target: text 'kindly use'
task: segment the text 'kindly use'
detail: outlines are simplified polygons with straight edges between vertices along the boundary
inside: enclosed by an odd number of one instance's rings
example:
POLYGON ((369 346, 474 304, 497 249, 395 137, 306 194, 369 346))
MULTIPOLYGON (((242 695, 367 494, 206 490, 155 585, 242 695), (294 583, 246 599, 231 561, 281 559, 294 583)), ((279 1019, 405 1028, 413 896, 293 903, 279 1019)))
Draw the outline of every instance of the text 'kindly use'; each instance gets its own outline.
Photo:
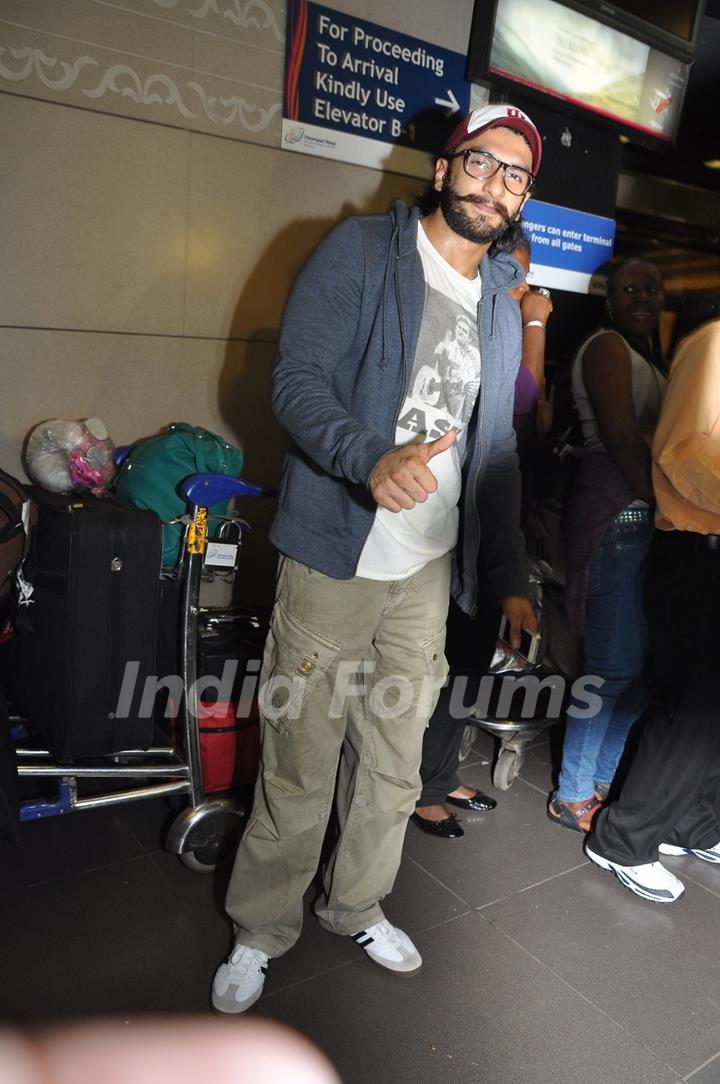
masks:
POLYGON ((444 72, 444 59, 434 55, 422 46, 410 47, 375 34, 358 25, 344 26, 320 12, 317 17, 318 39, 316 43, 319 63, 326 70, 314 70, 313 87, 317 94, 313 97, 312 114, 315 119, 324 120, 380 135, 398 137, 404 129, 399 118, 407 108, 407 99, 389 87, 398 88, 401 81, 401 64, 429 71, 442 79, 444 72), (373 115, 364 109, 388 111, 387 117, 373 115), (337 99, 344 99, 348 104, 337 104, 337 99))

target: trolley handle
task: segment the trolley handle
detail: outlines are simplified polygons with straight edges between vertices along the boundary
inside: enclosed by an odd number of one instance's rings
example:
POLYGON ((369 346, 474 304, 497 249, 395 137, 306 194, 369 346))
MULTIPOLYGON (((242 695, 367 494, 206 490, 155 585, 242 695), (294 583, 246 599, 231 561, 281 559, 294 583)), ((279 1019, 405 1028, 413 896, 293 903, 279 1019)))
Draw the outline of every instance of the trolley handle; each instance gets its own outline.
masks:
POLYGON ((197 473, 190 476, 180 483, 178 490, 191 506, 207 508, 236 497, 251 497, 272 496, 276 493, 275 489, 217 473, 197 473))
MULTIPOLYGON (((275 488, 249 482, 214 472, 204 472, 190 475, 179 484, 178 489, 192 507, 207 507, 227 501, 235 497, 266 497, 275 496, 277 492, 275 488)), ((124 445, 115 449, 113 461, 118 469, 132 450, 133 445, 124 445)))

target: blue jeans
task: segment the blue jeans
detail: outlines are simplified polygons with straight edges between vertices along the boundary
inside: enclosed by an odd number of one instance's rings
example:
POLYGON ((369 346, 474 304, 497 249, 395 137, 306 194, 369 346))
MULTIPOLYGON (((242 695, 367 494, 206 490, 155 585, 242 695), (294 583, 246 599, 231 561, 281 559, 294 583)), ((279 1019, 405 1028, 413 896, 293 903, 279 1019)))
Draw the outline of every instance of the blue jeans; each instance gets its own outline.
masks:
POLYGON ((567 718, 562 761, 557 796, 565 802, 583 801, 591 796, 596 785, 612 783, 630 727, 640 716, 647 702, 647 690, 641 678, 646 656, 647 634, 643 604, 643 589, 646 558, 654 532, 652 511, 625 511, 615 518, 598 545, 591 561, 586 606, 585 646, 585 674, 601 677, 605 683, 597 691, 602 705, 591 718, 567 718))

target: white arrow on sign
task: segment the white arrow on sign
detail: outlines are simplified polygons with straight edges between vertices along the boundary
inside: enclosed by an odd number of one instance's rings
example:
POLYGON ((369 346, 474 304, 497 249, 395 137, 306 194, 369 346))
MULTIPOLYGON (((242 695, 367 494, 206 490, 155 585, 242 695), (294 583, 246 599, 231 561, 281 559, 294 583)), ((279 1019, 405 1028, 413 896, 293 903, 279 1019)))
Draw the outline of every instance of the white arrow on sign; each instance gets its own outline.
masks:
POLYGON ((448 99, 434 98, 435 104, 442 106, 447 106, 446 116, 449 117, 458 112, 460 107, 458 102, 451 88, 448 92, 448 99))

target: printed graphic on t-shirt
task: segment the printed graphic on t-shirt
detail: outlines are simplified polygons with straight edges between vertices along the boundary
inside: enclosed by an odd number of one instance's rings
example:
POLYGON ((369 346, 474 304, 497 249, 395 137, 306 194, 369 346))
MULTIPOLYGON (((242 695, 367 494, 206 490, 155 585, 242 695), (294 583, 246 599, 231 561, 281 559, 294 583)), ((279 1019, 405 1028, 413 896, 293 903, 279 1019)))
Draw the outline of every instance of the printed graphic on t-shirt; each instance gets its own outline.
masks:
POLYGON ((424 441, 436 439, 452 428, 462 430, 470 420, 480 385, 480 358, 476 320, 460 305, 429 286, 426 292, 426 303, 407 395, 398 420, 398 443, 404 443, 413 437, 424 441))
MULTIPOLYGON (((479 394, 481 370, 476 313, 481 293, 481 278, 468 279, 453 268, 431 244, 421 223, 418 230, 418 249, 426 282, 424 307, 413 364, 395 431, 396 446, 438 439, 451 428, 461 434, 467 426, 479 394)), ((465 441, 461 439, 431 459, 428 467, 438 487, 411 508, 393 512, 379 506, 359 560, 356 575, 372 579, 387 580, 406 578, 451 550, 457 542, 461 488, 461 458, 465 441)))

